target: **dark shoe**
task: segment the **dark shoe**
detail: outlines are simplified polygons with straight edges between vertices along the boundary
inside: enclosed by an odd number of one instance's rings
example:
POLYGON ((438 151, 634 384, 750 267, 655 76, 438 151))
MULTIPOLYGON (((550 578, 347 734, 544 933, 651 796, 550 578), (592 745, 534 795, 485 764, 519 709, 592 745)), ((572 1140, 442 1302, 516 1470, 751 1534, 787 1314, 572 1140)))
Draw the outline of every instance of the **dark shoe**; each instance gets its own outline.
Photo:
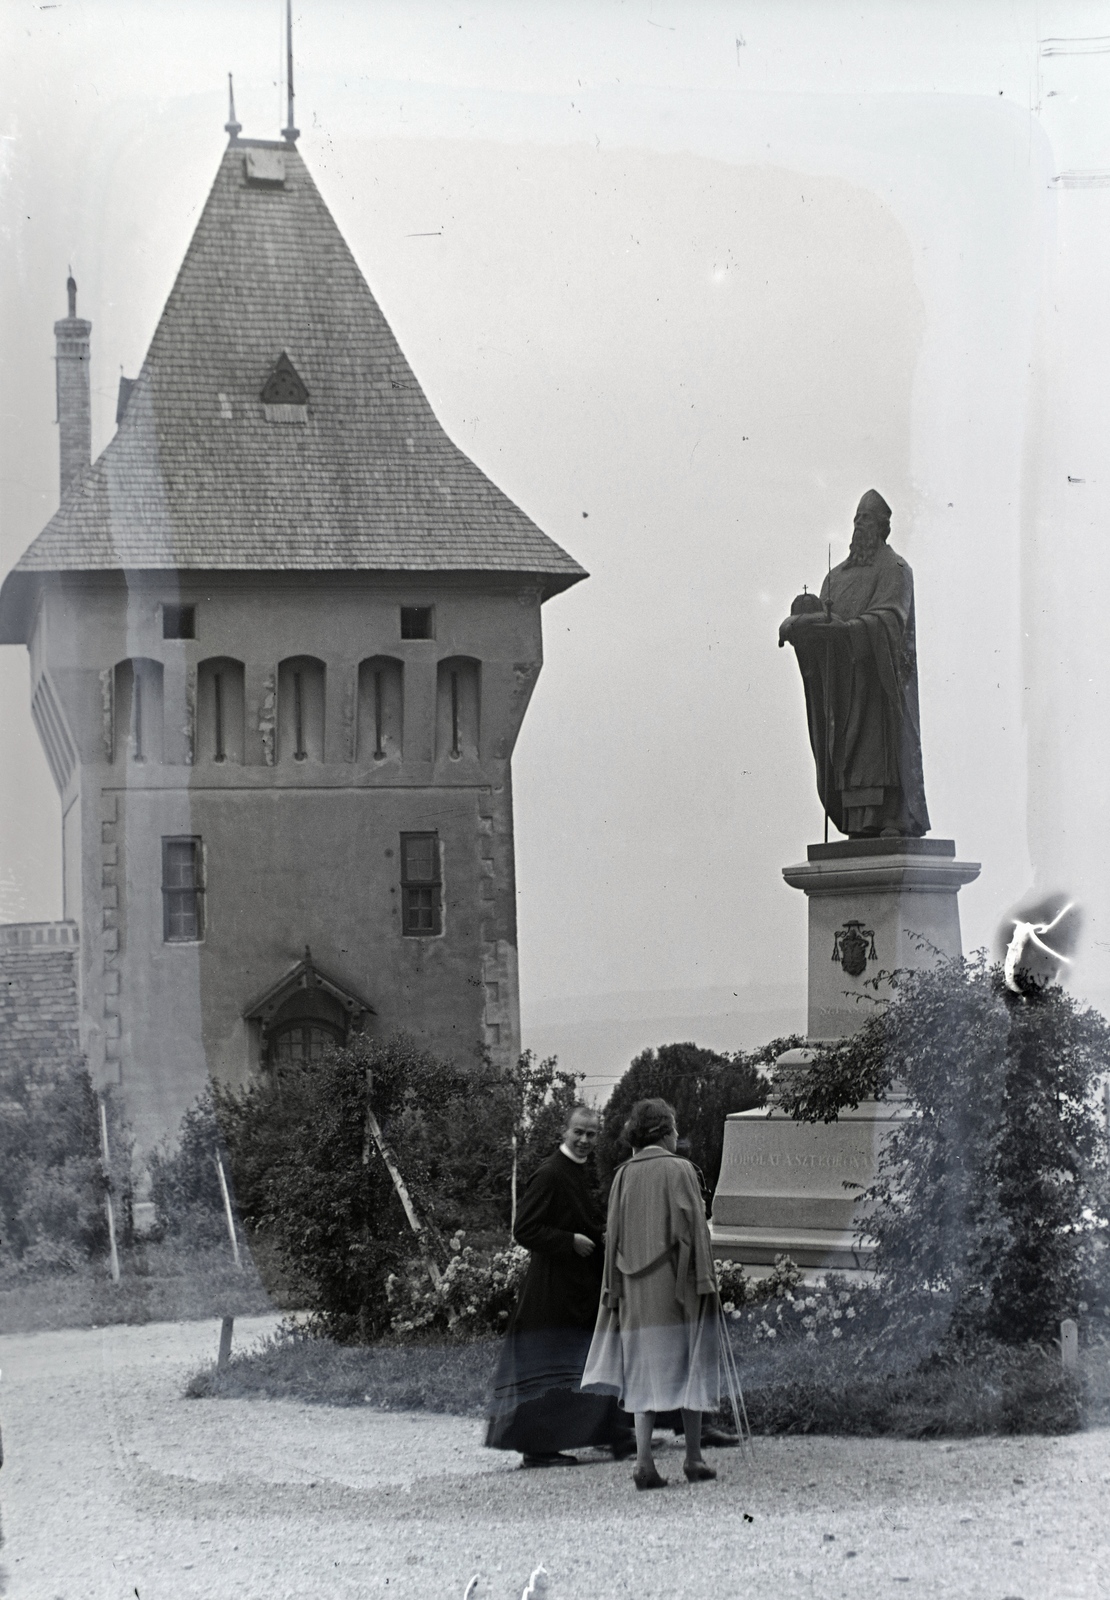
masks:
POLYGON ((662 1477, 654 1467, 649 1471, 642 1471, 638 1467, 633 1473, 633 1482, 638 1490, 643 1490, 661 1488, 667 1486, 668 1480, 662 1477))
POLYGON ((737 1435, 712 1426, 703 1425, 701 1436, 702 1447, 723 1448, 739 1446, 739 1440, 737 1435))
POLYGON ((555 1467, 571 1467, 579 1464, 578 1458, 568 1453, 555 1452, 546 1454, 523 1454, 521 1466, 525 1469, 555 1467))
POLYGON ((717 1476, 717 1471, 703 1462, 685 1463, 682 1470, 688 1482, 696 1482, 714 1480, 717 1476))
POLYGON ((612 1442, 610 1448, 614 1460, 621 1461, 636 1453, 636 1447, 635 1434, 631 1432, 625 1435, 618 1435, 612 1442))

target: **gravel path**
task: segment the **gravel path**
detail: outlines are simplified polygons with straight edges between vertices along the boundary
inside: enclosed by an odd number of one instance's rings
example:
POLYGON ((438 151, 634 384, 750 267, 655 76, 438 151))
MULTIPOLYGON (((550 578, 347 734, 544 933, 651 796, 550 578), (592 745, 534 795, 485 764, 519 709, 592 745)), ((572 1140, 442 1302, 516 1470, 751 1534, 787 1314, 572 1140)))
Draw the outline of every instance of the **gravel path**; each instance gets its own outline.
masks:
MULTIPOLYGON (((182 1378, 217 1349, 218 1323, 204 1322, 0 1337, 0 1408, 7 1461, 0 1475, 0 1593, 15 1600, 236 1600, 461 1599, 469 1577, 480 1572, 479 1600, 518 1600, 531 1569, 542 1562, 551 1575, 550 1600, 707 1600, 725 1595, 833 1597, 942 1596, 947 1600, 1093 1600, 1110 1592, 1110 1432, 951 1444, 819 1439, 759 1440, 754 1470, 733 1451, 714 1453, 720 1480, 691 1489, 672 1445, 658 1459, 672 1487, 654 1494, 636 1494, 626 1465, 599 1458, 572 1471, 520 1472, 511 1458, 481 1449, 479 1424, 466 1419, 311 1407, 293 1402, 184 1400, 182 1378)), ((272 1327, 272 1318, 236 1321, 236 1341, 272 1327)))

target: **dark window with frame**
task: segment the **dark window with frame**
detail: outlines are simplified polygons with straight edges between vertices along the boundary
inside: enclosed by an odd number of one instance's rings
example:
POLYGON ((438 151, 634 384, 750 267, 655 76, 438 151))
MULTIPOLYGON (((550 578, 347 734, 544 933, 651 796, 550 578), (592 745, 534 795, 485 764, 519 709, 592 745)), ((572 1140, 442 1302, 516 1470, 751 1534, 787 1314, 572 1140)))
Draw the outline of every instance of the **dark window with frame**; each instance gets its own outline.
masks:
POLYGON ((435 832, 401 834, 402 904, 403 934, 411 936, 435 936, 442 932, 442 888, 439 837, 435 832))
POLYGON ((203 938, 204 926, 203 908, 204 892, 202 869, 202 846, 200 837, 177 837, 162 839, 163 937, 165 942, 195 942, 203 938))
POLYGON ((300 1019, 282 1025, 273 1033, 268 1051, 268 1062, 272 1067, 319 1061, 333 1049, 343 1046, 344 1038, 341 1030, 329 1023, 300 1019))
POLYGON ((167 604, 162 607, 163 639, 194 639, 196 635, 195 625, 196 619, 196 608, 192 605, 173 605, 167 604))
POLYGON ((413 607, 401 606, 400 611, 401 639, 432 639, 434 635, 434 610, 431 606, 413 607))

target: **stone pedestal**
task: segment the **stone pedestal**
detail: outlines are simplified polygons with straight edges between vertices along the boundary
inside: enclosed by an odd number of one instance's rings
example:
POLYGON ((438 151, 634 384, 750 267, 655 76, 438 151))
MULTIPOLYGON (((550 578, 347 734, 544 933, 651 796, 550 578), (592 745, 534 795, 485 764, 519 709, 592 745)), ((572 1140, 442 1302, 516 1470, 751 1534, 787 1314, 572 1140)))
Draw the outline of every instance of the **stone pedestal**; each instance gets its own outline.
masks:
POLYGON ((758 1267, 771 1267, 777 1255, 786 1254, 803 1268, 846 1271, 866 1269, 866 1249, 861 1249, 856 1233, 857 1190, 844 1184, 866 1187, 872 1180, 881 1143, 895 1123, 899 1110, 887 1104, 865 1103, 830 1125, 798 1123, 782 1114, 752 1111, 730 1115, 726 1120, 722 1167, 713 1204, 712 1234, 715 1254, 758 1267))
POLYGON ((782 869, 785 882, 807 894, 809 927, 807 1036, 812 1041, 842 1037, 858 1031, 874 1008, 875 999, 890 991, 881 981, 877 990, 873 980, 883 971, 932 965, 937 953, 959 954, 962 950, 957 897, 960 887, 979 876, 979 863, 956 861, 954 841, 939 839, 850 840, 808 847, 807 861, 782 869))
MULTIPOLYGON (((960 887, 978 877, 979 863, 957 861, 952 840, 874 839, 809 846, 806 861, 783 869, 785 882, 807 894, 809 921, 808 982, 808 1036, 811 1045, 849 1035, 861 1028, 889 987, 882 975, 895 969, 930 966, 938 956, 962 953, 957 897, 960 887)), ((858 1241, 856 1193, 872 1183, 881 1146, 901 1112, 896 1103, 868 1104, 842 1114, 834 1124, 800 1124, 781 1114, 755 1110, 726 1118, 722 1165, 713 1204, 711 1231, 715 1254, 759 1268, 770 1266, 780 1252, 810 1270, 859 1270, 866 1267, 867 1245, 858 1241)), ((808 1047, 779 1058, 783 1064, 802 1065, 813 1053, 808 1047)))

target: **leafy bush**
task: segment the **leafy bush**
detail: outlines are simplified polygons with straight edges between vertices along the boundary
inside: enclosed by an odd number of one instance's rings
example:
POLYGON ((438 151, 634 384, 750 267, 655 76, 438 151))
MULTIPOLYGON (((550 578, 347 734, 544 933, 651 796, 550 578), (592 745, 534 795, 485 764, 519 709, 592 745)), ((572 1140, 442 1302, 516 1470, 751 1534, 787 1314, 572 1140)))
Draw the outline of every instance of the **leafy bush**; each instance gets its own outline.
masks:
POLYGON ((793 1115, 808 1120, 834 1120, 839 1110, 867 1099, 906 1095, 906 1111, 881 1154, 877 1181, 866 1194, 865 1232, 876 1242, 874 1257, 890 1316, 886 1337, 894 1341, 928 1330, 937 1348, 950 1351, 980 1339, 1016 1343, 1051 1339, 1062 1316, 1074 1315, 1081 1297, 1105 1299, 1107 1138, 1094 1102, 1095 1083, 1110 1067, 1110 1025, 1055 985, 1017 996, 1004 986, 1002 971, 980 955, 946 960, 928 970, 891 974, 892 1000, 874 1013, 856 1036, 819 1050, 811 1066, 779 1087, 778 1098, 793 1115))
POLYGON ((803 1042, 799 1036, 775 1040, 757 1051, 723 1054, 688 1043, 672 1044, 646 1050, 637 1056, 612 1091, 603 1113, 603 1123, 598 1145, 598 1166, 606 1185, 617 1165, 631 1154, 620 1133, 634 1104, 641 1099, 659 1097, 668 1100, 676 1109, 682 1151, 700 1168, 709 1193, 715 1188, 721 1164, 725 1118, 729 1113, 747 1110, 763 1103, 769 1086, 765 1071, 781 1053, 803 1042))
POLYGON ((402 1035, 384 1042, 363 1039, 316 1062, 283 1065, 268 1083, 256 1082, 240 1093, 219 1089, 214 1093, 217 1116, 230 1154, 243 1221, 265 1231, 286 1271, 304 1286, 322 1327, 339 1340, 364 1339, 388 1331, 393 1315, 385 1286, 390 1276, 403 1277, 413 1254, 413 1235, 386 1166, 366 1131, 367 1084, 374 1113, 398 1165, 442 1268, 449 1263, 445 1240, 455 1231, 503 1236, 509 1219, 514 1130, 521 1173, 526 1176, 558 1139, 547 1125, 560 1120, 560 1101, 573 1096, 574 1077, 528 1059, 517 1074, 503 1074, 485 1060, 463 1066, 437 1060, 402 1035))
MULTIPOLYGON (((108 1247, 98 1101, 85 1062, 42 1068, 30 1063, 0 1076, 0 1267, 9 1272, 75 1271, 84 1261, 104 1254, 108 1247)), ((129 1225, 131 1141, 117 1109, 109 1097, 107 1107, 117 1237, 122 1240, 129 1225)))
POLYGON ((516 1137, 516 1164, 515 1177, 517 1192, 521 1193, 538 1166, 558 1145, 572 1110, 579 1099, 579 1086, 582 1075, 559 1070, 555 1056, 538 1061, 533 1052, 526 1049, 502 1079, 513 1106, 513 1127, 509 1138, 516 1137))
POLYGON ((450 1241, 451 1256, 438 1286, 434 1286, 423 1262, 413 1258, 402 1272, 391 1274, 385 1284, 391 1314, 391 1332, 402 1337, 418 1332, 438 1330, 463 1339, 503 1333, 513 1310, 527 1269, 530 1252, 516 1245, 497 1251, 480 1251, 463 1244, 464 1233, 459 1232, 450 1241))
POLYGON ((226 1213, 216 1165, 216 1156, 222 1157, 226 1181, 231 1184, 230 1164, 223 1146, 212 1091, 207 1089, 184 1115, 176 1142, 164 1140, 150 1157, 152 1193, 159 1232, 196 1245, 215 1245, 227 1242, 226 1213))

